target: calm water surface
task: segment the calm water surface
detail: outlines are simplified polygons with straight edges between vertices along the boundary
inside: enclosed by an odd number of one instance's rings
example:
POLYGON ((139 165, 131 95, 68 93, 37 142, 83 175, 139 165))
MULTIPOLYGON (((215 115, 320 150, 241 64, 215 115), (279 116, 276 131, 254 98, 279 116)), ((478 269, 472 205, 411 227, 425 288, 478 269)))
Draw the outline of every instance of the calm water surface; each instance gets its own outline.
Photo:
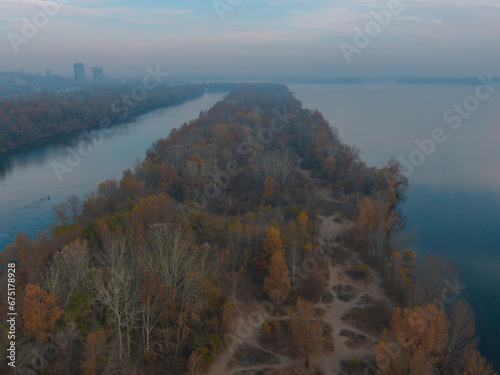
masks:
POLYGON ((419 235, 414 247, 418 254, 434 253, 444 255, 459 265, 462 279, 467 286, 466 297, 476 310, 477 329, 481 339, 480 349, 500 370, 500 89, 498 85, 490 98, 479 103, 479 107, 464 120, 462 126, 454 131, 443 119, 443 114, 455 104, 462 104, 467 96, 475 94, 476 86, 411 86, 391 84, 343 85, 305 85, 289 84, 290 88, 305 107, 317 108, 331 124, 339 128, 340 135, 344 142, 358 146, 362 151, 362 157, 368 165, 381 167, 392 157, 402 157, 408 160, 410 153, 417 149, 415 140, 422 141, 431 136, 433 129, 442 128, 448 138, 444 143, 437 145, 435 151, 411 174, 407 202, 404 206, 404 212, 408 218, 408 229, 418 227, 419 235))
POLYGON ((174 127, 179 127, 185 122, 198 117, 201 110, 208 109, 223 98, 224 94, 216 93, 207 93, 201 97, 178 106, 158 110, 136 118, 134 122, 114 127, 112 133, 105 137, 104 141, 97 147, 70 173, 64 173, 61 183, 52 168, 52 162, 65 163, 68 152, 67 147, 74 148, 79 140, 75 135, 32 151, 15 154, 0 159, 0 250, 7 243, 11 243, 17 232, 26 231, 32 236, 36 236, 37 230, 47 230, 54 220, 52 205, 65 201, 70 194, 75 194, 81 197, 102 182, 114 178, 121 178, 123 170, 131 167, 137 158, 143 159, 146 151, 154 141, 167 136, 174 127))

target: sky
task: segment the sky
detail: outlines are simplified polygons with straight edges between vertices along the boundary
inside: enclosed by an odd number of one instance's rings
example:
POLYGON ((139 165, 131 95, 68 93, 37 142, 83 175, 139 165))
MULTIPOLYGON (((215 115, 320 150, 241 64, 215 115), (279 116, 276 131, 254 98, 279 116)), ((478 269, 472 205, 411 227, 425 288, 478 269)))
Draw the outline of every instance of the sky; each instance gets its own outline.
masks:
POLYGON ((92 66, 102 66, 107 77, 140 77, 148 66, 159 66, 173 76, 254 77, 352 77, 455 76, 500 75, 500 0, 494 0, 193 0, 175 1, 161 0, 61 0, 57 1, 17 0, 0 0, 0 70, 12 71, 43 72, 47 69, 64 76, 72 76, 74 62, 84 62, 89 76, 92 66))

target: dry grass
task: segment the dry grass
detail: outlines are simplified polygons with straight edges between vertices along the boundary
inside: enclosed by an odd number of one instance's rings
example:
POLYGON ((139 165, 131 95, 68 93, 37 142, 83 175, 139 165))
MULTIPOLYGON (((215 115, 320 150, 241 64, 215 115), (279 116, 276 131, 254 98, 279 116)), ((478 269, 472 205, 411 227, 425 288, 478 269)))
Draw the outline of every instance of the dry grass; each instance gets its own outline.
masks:
POLYGON ((331 262, 332 266, 339 265, 346 265, 352 258, 352 254, 341 247, 335 247, 337 248, 333 248, 333 250, 331 262))
POLYGON ((378 336, 382 334, 384 329, 388 327, 392 312, 387 306, 385 301, 377 301, 371 300, 369 306, 365 309, 357 307, 353 308, 346 314, 342 318, 345 322, 355 327, 364 332, 378 336))
POLYGON ((326 375, 321 365, 311 364, 308 369, 303 365, 295 365, 280 369, 266 369, 254 371, 245 371, 239 372, 234 375, 326 375))
POLYGON ((333 291, 337 292, 337 298, 342 301, 346 302, 350 302, 351 301, 357 297, 357 292, 356 288, 350 285, 342 284, 338 284, 332 287, 333 291))
POLYGON ((344 329, 340 332, 340 336, 346 337, 348 339, 345 344, 348 348, 352 349, 356 349, 362 347, 368 349, 372 348, 374 346, 372 342, 364 335, 355 333, 355 332, 345 329, 344 329))
POLYGON ((365 375, 369 374, 371 375, 375 373, 367 367, 367 363, 373 362, 373 358, 369 358, 369 357, 361 359, 361 360, 356 357, 352 358, 341 362, 341 366, 342 372, 338 375, 365 375))
POLYGON ((243 344, 238 347, 230 361, 227 367, 230 369, 238 367, 248 367, 258 365, 273 365, 279 363, 279 359, 275 356, 269 353, 254 346, 247 344, 243 344))
POLYGON ((274 353, 280 354, 286 356, 290 358, 294 358, 293 347, 293 338, 291 332, 289 319, 285 318, 286 319, 273 319, 267 322, 271 328, 271 332, 270 336, 265 338, 261 335, 259 343, 262 347, 274 353))
POLYGON ((321 334, 323 339, 324 346, 324 350, 323 354, 333 354, 334 352, 334 340, 332 334, 333 336, 333 329, 331 325, 325 322, 322 322, 322 330, 321 334))
POLYGON ((321 302, 325 304, 329 304, 333 302, 334 300, 334 296, 329 292, 323 292, 321 296, 321 302))
POLYGON ((352 281, 357 282, 361 282, 369 284, 369 282, 370 284, 372 279, 370 269, 368 266, 362 264, 358 264, 358 265, 349 266, 344 272, 352 281))
POLYGON ((240 273, 240 277, 238 278, 236 286, 235 297, 239 300, 244 303, 253 303, 258 297, 263 298, 265 293, 262 291, 262 287, 257 283, 246 273, 240 273))

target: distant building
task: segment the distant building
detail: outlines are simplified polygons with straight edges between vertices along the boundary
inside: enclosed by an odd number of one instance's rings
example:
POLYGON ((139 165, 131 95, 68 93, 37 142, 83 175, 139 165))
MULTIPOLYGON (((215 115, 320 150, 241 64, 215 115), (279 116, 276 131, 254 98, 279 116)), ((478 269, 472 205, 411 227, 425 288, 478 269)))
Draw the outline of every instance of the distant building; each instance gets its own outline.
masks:
POLYGON ((46 76, 48 77, 52 76, 52 72, 51 69, 47 69, 46 72, 46 76))
POLYGON ((83 63, 75 63, 74 65, 74 69, 75 81, 78 83, 84 83, 85 81, 85 67, 83 63))
POLYGON ((103 82, 104 78, 103 74, 103 70, 102 67, 94 67, 92 70, 94 83, 98 84, 103 82))

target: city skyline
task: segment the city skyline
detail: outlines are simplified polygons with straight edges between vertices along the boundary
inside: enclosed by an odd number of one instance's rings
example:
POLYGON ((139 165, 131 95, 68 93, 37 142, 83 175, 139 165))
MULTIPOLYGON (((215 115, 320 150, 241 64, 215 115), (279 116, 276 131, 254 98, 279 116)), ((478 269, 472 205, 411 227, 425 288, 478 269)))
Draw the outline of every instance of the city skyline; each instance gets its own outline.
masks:
POLYGON ((85 63, 79 62, 74 64, 74 78, 77 83, 85 83, 92 80, 94 84, 95 83, 102 83, 104 79, 103 68, 101 67, 95 67, 91 68, 92 74, 91 78, 86 78, 85 63))

